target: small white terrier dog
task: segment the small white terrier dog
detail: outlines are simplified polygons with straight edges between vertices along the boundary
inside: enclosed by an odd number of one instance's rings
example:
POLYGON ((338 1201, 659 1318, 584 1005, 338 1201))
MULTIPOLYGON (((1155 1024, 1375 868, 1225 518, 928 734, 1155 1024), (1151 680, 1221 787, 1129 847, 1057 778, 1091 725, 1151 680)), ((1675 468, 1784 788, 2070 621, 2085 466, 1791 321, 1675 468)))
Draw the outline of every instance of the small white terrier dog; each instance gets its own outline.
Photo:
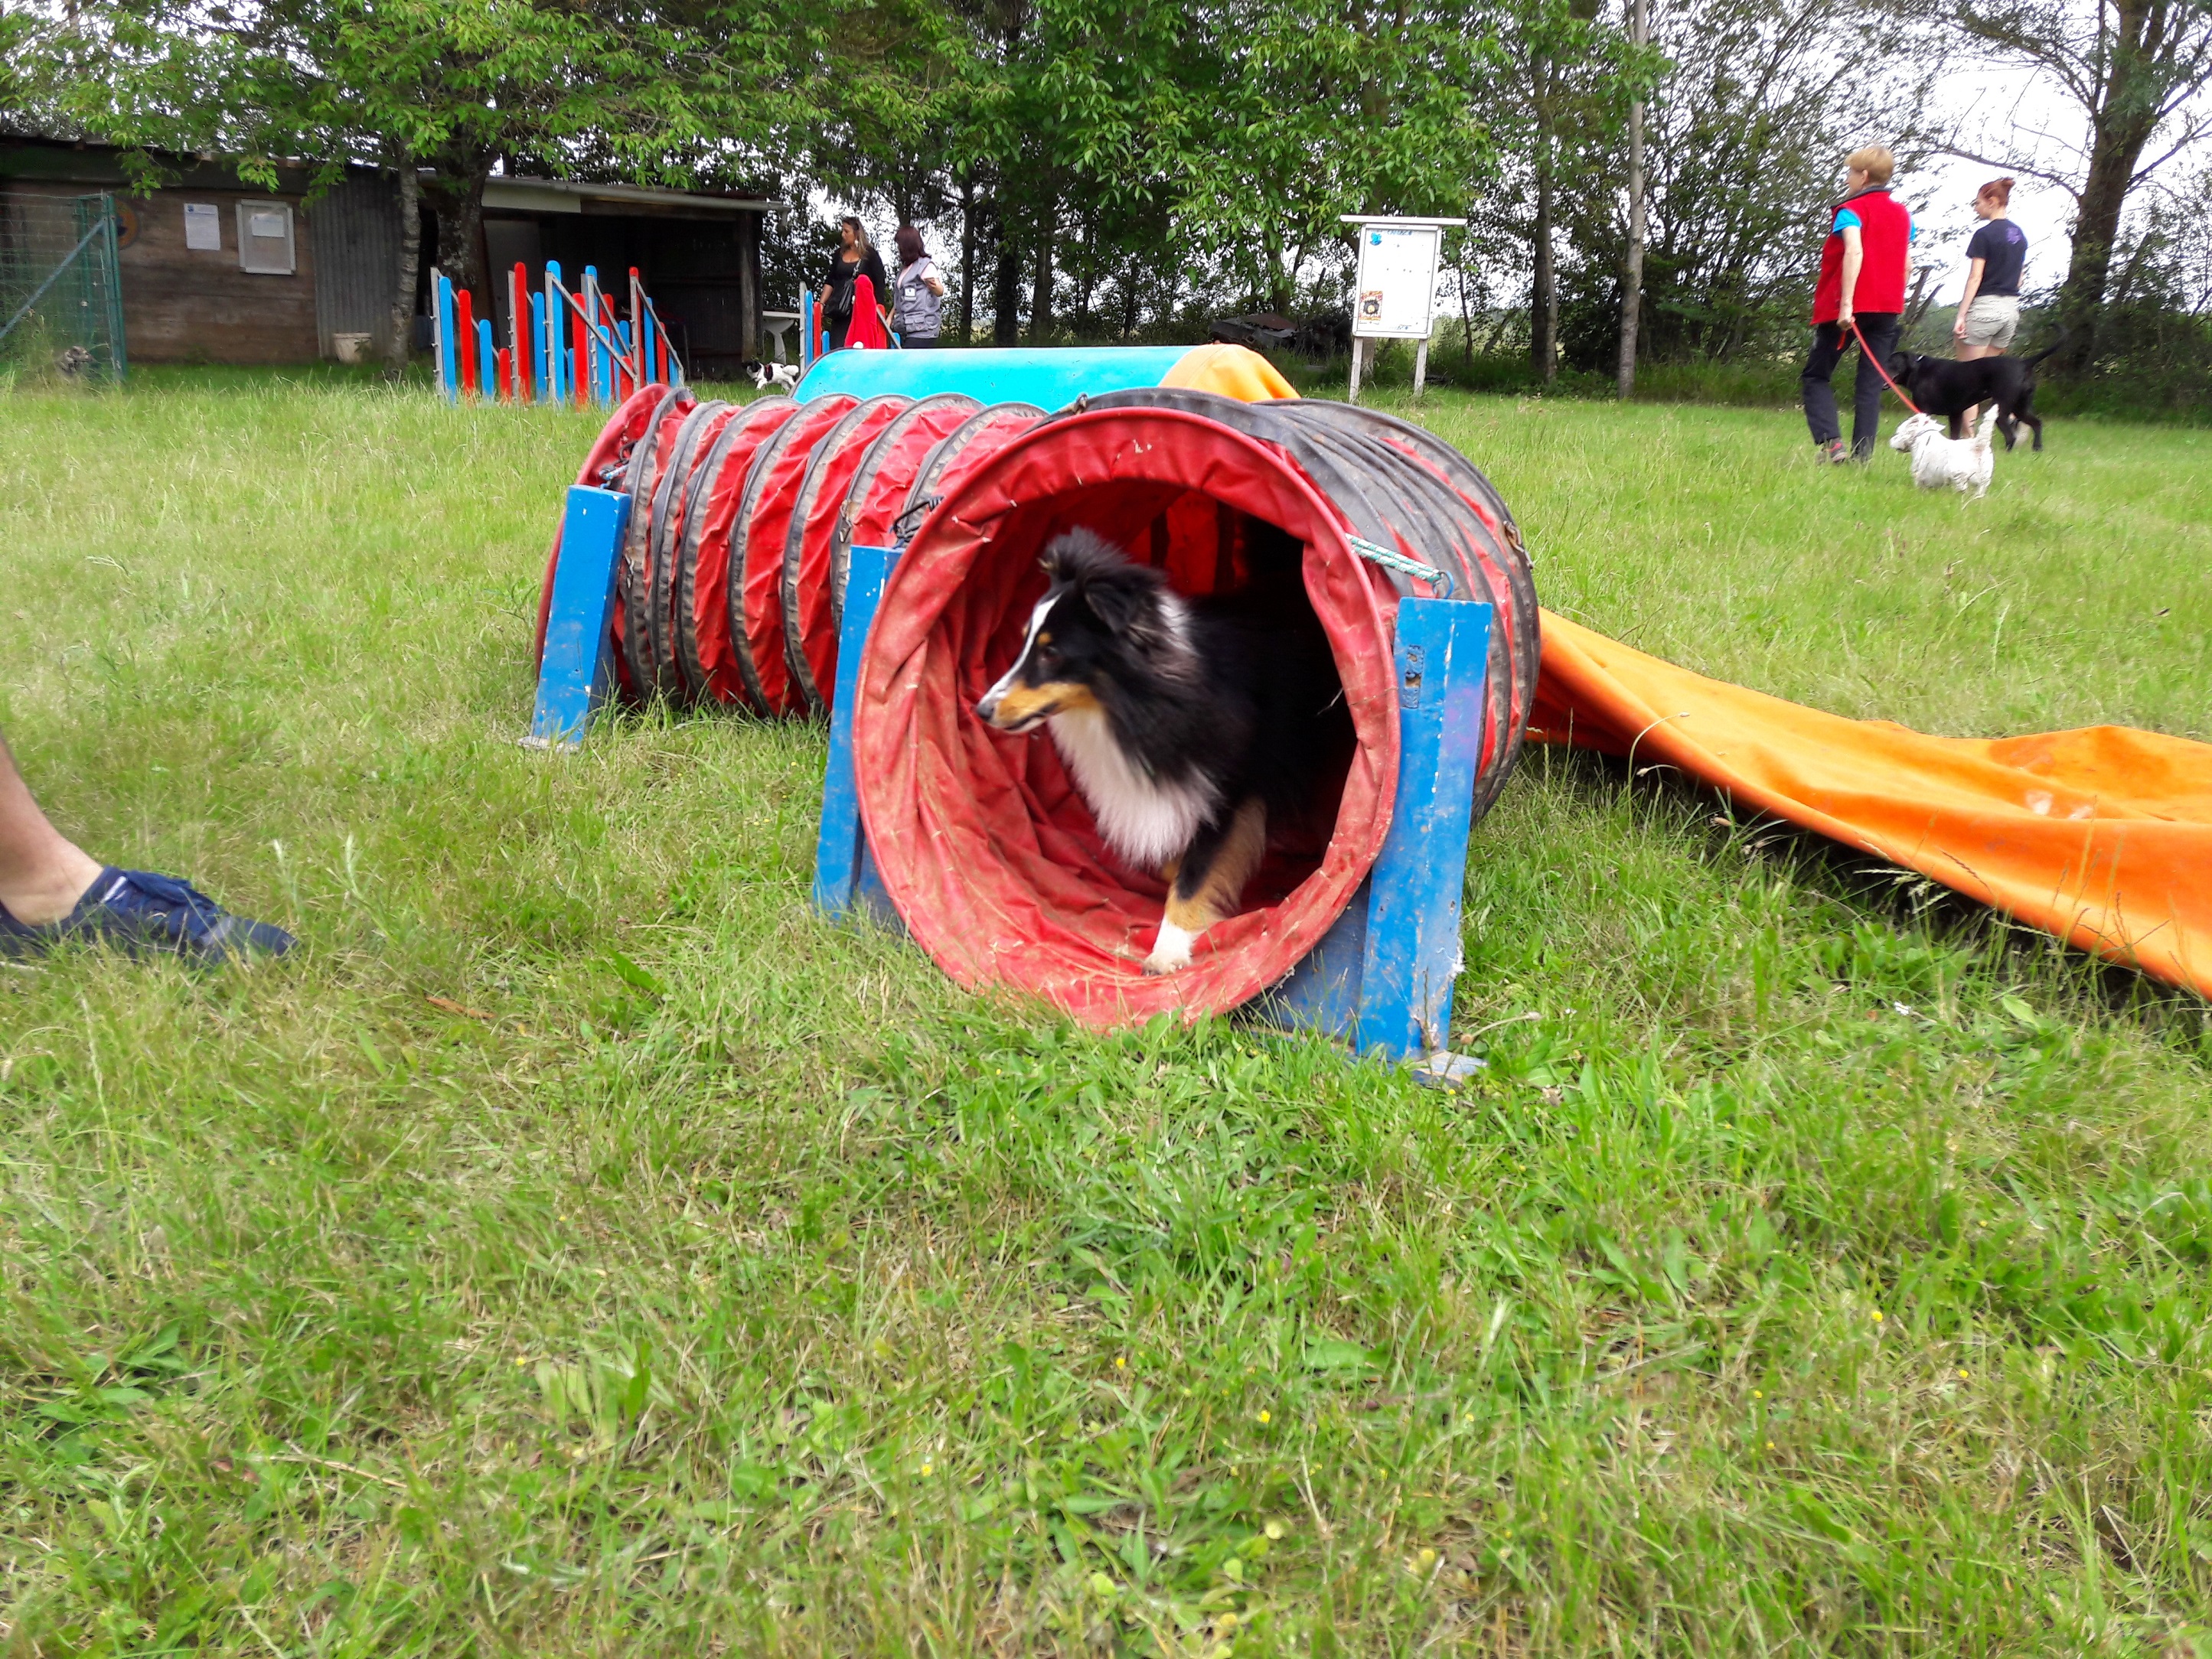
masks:
POLYGON ((1922 489, 1951 489, 1978 498, 1986 493, 1993 475, 1992 432, 1996 423, 1993 413, 1983 418, 1970 436, 1956 440, 1948 437, 1946 422, 1928 414, 1912 414, 1899 425, 1890 441, 1892 449, 1910 453, 1912 478, 1922 489))
POLYGON ((765 362, 752 359, 743 365, 744 372, 750 375, 757 389, 767 390, 772 384, 778 391, 787 392, 794 388, 801 374, 797 365, 765 362))

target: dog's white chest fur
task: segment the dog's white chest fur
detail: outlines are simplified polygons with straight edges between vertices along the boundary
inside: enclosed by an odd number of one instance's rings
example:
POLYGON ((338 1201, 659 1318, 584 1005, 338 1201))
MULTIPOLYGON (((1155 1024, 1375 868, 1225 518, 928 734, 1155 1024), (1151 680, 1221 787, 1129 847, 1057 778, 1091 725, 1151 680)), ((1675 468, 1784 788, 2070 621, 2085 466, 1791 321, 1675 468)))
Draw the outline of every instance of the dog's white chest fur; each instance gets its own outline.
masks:
POLYGON ((1088 708, 1054 714, 1048 722, 1053 738, 1109 844, 1134 867, 1152 871, 1185 852, 1207 813, 1218 803, 1219 789, 1201 775, 1178 783, 1164 783, 1147 775, 1133 763, 1115 738, 1103 710, 1088 708))

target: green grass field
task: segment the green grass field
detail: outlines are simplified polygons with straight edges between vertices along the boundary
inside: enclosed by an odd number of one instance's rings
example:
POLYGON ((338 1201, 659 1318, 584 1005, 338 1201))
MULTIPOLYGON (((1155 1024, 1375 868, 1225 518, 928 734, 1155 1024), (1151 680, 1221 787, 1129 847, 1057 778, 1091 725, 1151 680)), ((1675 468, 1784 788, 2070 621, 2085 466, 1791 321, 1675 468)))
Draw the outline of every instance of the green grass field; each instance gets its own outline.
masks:
MULTIPOLYGON (((1594 758, 1535 753, 1475 837, 1455 1043, 1487 1055, 1483 1082, 1455 1097, 1234 1021, 1093 1038, 1031 1007, 961 995, 904 944, 824 924, 807 905, 821 734, 721 716, 625 716, 567 760, 525 751, 530 626, 552 515, 597 417, 445 407, 360 381, 146 374, 128 395, 0 398, 1 727, 57 821, 106 860, 179 872, 303 938, 290 962, 211 975, 79 953, 0 979, 0 1654, 47 1655, 1176 1654, 2212 1655, 2212 1027, 2203 1003, 2069 955, 1927 889, 1594 758)), ((1673 660, 1841 712, 1979 735, 2115 720, 2212 739, 2212 433, 2052 421, 2045 453, 2002 456, 1987 501, 1919 495, 1892 453, 1866 473, 1818 469, 1793 413, 1445 398, 1423 416, 1493 473, 1528 532, 1547 604, 1673 660)))

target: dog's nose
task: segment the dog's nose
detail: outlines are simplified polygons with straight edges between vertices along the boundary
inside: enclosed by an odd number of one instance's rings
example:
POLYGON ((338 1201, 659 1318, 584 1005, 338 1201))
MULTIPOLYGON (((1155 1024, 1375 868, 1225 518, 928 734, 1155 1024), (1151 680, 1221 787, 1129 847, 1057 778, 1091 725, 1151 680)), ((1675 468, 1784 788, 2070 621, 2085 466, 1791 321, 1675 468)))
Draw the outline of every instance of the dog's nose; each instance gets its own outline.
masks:
POLYGON ((979 717, 988 723, 992 722, 1000 698, 996 690, 985 695, 975 706, 975 711, 979 717))

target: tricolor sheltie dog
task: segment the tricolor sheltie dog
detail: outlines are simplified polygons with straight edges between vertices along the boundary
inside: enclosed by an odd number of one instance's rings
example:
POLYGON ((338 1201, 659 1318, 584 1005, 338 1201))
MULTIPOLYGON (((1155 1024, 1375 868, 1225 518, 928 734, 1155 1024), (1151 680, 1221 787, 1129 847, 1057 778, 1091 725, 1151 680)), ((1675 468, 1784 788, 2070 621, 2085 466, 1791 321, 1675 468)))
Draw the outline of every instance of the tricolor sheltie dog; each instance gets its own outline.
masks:
POLYGON ((1234 595, 1189 599, 1173 592, 1162 572, 1135 562, 1091 530, 1069 530, 1049 543, 1042 559, 1051 585, 1033 611, 1016 662, 977 703, 977 714, 1000 731, 1022 734, 1046 726, 1109 846, 1133 867, 1158 871, 1171 889, 1146 971, 1162 975, 1188 966, 1197 936, 1237 911, 1241 893, 1263 859, 1271 822, 1310 816, 1322 790, 1340 781, 1355 737, 1329 642, 1304 592, 1301 546, 1273 526, 1257 526, 1247 546, 1252 581, 1234 595))

